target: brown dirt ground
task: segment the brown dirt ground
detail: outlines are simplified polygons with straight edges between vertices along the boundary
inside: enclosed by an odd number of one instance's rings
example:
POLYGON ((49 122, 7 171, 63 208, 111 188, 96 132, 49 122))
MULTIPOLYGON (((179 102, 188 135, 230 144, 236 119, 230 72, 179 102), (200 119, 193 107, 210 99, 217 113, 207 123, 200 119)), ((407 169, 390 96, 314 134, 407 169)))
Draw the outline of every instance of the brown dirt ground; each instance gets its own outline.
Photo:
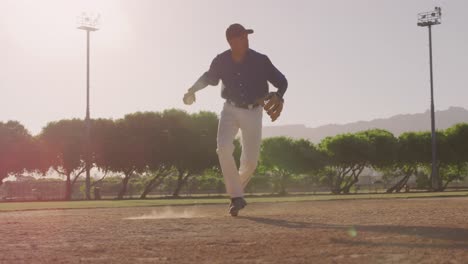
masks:
POLYGON ((285 203, 250 203, 237 219, 226 214, 227 206, 215 205, 102 209, 48 210, 0 213, 0 263, 468 263, 468 198, 429 198, 423 199, 328 201, 285 203))

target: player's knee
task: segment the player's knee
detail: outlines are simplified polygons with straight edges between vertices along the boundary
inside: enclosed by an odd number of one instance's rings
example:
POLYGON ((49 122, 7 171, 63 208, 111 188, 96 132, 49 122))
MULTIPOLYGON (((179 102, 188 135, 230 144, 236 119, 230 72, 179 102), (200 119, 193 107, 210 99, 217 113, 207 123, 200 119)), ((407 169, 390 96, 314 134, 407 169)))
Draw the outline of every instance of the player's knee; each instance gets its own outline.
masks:
POLYGON ((234 145, 232 144, 219 144, 216 151, 217 151, 218 156, 221 156, 232 155, 234 151, 234 145))
POLYGON ((244 164, 246 174, 250 174, 254 172, 256 170, 258 163, 257 161, 245 161, 244 164))

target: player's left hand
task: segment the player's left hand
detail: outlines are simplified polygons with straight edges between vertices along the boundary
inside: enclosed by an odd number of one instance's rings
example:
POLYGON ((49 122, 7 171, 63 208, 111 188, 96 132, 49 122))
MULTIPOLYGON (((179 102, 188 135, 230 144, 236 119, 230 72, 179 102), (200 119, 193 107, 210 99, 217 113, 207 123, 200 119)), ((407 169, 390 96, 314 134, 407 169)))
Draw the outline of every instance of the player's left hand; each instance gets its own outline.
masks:
POLYGON ((276 92, 271 92, 267 97, 260 101, 261 106, 262 105, 264 109, 270 117, 272 122, 276 121, 279 117, 281 114, 283 107, 283 103, 284 105, 283 99, 278 96, 276 92))

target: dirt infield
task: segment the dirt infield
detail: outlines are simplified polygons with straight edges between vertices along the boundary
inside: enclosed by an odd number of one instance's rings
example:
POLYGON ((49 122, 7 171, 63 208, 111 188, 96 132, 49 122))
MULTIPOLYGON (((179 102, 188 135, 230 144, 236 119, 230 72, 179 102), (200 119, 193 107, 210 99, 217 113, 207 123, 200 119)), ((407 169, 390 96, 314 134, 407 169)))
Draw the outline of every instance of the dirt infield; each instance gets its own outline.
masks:
POLYGON ((216 205, 95 209, 55 210, 15 212, 0 212, 0 232, 1 236, 0 263, 468 263, 468 198, 427 198, 419 199, 324 201, 285 203, 250 203, 239 218, 232 218, 226 214, 227 206, 216 205))

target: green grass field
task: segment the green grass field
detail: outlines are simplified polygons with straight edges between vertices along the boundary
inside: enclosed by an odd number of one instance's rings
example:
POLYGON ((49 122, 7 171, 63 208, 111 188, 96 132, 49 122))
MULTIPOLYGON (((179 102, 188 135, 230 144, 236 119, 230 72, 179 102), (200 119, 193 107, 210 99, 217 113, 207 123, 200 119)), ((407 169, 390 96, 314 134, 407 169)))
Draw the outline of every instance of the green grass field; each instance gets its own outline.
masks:
MULTIPOLYGON (((0 203, 0 212, 9 211, 40 210, 67 209, 100 208, 138 207, 164 206, 171 205, 218 204, 227 203, 227 197, 202 197, 198 198, 180 198, 178 199, 168 198, 141 200, 137 199, 125 200, 111 200, 89 201, 59 201, 37 202, 4 202, 0 203)), ((412 193, 384 194, 360 194, 338 195, 325 194, 319 195, 294 195, 278 197, 274 196, 247 196, 248 203, 263 203, 286 202, 317 201, 338 200, 361 199, 402 199, 440 197, 453 197, 468 196, 468 191, 455 191, 451 192, 432 193, 428 192, 412 193)))

